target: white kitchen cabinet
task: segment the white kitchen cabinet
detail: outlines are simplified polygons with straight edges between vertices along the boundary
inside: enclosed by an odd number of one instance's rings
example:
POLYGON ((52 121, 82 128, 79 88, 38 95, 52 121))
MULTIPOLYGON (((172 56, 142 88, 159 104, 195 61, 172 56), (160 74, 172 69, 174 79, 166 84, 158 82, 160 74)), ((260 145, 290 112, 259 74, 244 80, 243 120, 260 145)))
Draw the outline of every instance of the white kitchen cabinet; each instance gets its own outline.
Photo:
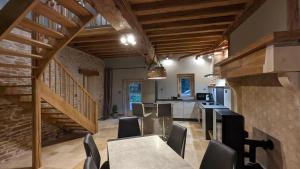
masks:
POLYGON ((198 102, 188 101, 157 101, 158 104, 169 103, 173 104, 172 105, 173 118, 188 119, 197 119, 199 109, 198 108, 198 102))
POLYGON ((173 118, 184 118, 184 103, 179 101, 175 101, 173 105, 173 118))
POLYGON ((183 102, 183 106, 184 112, 183 118, 185 118, 189 119, 194 118, 193 115, 194 110, 195 102, 183 102))

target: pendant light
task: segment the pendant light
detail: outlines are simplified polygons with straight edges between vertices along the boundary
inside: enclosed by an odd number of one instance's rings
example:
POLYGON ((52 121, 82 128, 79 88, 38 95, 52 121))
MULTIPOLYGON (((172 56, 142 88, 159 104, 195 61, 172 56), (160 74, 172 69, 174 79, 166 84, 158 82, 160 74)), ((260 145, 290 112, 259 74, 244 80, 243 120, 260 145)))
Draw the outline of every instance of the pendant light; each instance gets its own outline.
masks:
POLYGON ((160 62, 159 57, 158 59, 156 55, 154 55, 152 62, 149 67, 148 69, 147 78, 153 80, 158 80, 165 79, 167 78, 167 74, 166 70, 162 65, 160 62), (152 68, 151 67, 154 62, 154 61, 156 57, 158 61, 156 65, 152 68))

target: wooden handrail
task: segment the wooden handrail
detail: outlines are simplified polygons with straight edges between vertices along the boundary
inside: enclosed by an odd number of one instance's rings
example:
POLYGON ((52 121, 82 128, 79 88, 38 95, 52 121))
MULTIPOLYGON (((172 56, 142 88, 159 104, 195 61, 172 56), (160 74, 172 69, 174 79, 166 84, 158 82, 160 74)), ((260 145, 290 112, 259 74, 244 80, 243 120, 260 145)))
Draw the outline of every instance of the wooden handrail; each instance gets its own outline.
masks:
POLYGON ((93 97, 81 84, 78 80, 76 80, 63 64, 55 58, 50 61, 42 75, 42 80, 53 92, 61 97, 82 115, 86 117, 92 124, 97 124, 97 119, 98 114, 97 109, 98 105, 96 100, 93 97))

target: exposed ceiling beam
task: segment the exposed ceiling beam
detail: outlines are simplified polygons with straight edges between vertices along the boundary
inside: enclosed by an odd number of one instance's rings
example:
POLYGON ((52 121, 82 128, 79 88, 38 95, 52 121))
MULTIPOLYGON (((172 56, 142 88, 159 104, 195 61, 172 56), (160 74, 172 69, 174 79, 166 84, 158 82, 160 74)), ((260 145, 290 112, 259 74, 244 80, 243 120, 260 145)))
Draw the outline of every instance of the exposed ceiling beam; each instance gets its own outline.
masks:
POLYGON ((224 32, 213 32, 209 33, 199 33, 184 35, 175 35, 171 36, 157 37, 150 38, 151 41, 154 42, 166 41, 173 40, 177 40, 182 39, 180 40, 187 39, 193 39, 198 37, 201 38, 220 38, 224 35, 221 34, 224 32))
POLYGON ((207 18, 225 16, 236 15, 240 13, 243 9, 245 5, 243 4, 239 4, 237 5, 228 6, 222 7, 217 7, 213 8, 201 9, 202 10, 197 9, 185 11, 179 11, 169 13, 159 14, 147 15, 138 17, 140 23, 143 24, 149 24, 165 22, 176 21, 186 20, 207 18))
POLYGON ((146 34, 150 37, 156 37, 172 35, 192 34, 196 33, 200 33, 217 32, 224 32, 226 29, 228 25, 217 25, 213 26, 203 27, 197 28, 199 27, 191 28, 186 28, 170 30, 163 30, 155 31, 155 33, 151 32, 146 34))
POLYGON ((197 42, 189 42, 191 43, 186 42, 182 43, 166 44, 156 44, 156 48, 172 47, 183 46, 204 46, 215 45, 216 43, 216 41, 212 41, 214 42, 199 42, 201 43, 197 42))
POLYGON ((127 21, 123 16, 121 12, 117 7, 114 1, 112 0, 89 0, 92 1, 94 4, 96 9, 103 17, 107 19, 112 26, 114 28, 118 31, 123 30, 130 30, 131 28, 127 21))
POLYGON ((212 47, 215 45, 213 44, 205 44, 201 45, 202 44, 198 45, 181 45, 165 46, 156 46, 157 51, 158 50, 163 49, 180 49, 193 48, 197 48, 208 47, 212 47))
POLYGON ((146 62, 148 62, 149 63, 152 59, 154 52, 153 48, 152 48, 151 44, 144 33, 142 28, 140 24, 138 22, 136 17, 132 12, 130 4, 125 0, 91 0, 95 5, 96 10, 103 16, 105 17, 112 26, 114 28, 119 31, 121 30, 124 31, 128 31, 135 34, 136 36, 137 42, 136 49, 139 54, 146 57, 146 62))
POLYGON ((72 42, 71 45, 72 46, 76 48, 77 47, 83 47, 96 46, 100 46, 98 47, 104 46, 102 47, 109 46, 120 45, 120 41, 119 40, 115 40, 113 41, 108 41, 104 43, 87 42, 82 43, 80 42, 72 42))
POLYGON ((210 47, 203 47, 201 48, 188 48, 184 49, 186 48, 180 49, 159 49, 155 50, 159 53, 162 52, 171 52, 169 53, 174 52, 189 51, 187 52, 193 51, 208 50, 212 48, 210 47))
POLYGON ((103 35, 101 36, 84 37, 79 37, 73 38, 75 39, 71 42, 74 43, 79 43, 94 42, 99 42, 106 41, 117 40, 115 41, 119 40, 119 35, 103 35))
POLYGON ((236 19, 228 29, 225 33, 227 35, 228 35, 238 27, 249 17, 267 0, 253 0, 251 1, 247 4, 246 8, 243 12, 242 11, 240 15, 236 17, 236 19))
POLYGON ((84 29, 81 31, 80 32, 76 37, 94 36, 104 35, 111 34, 120 34, 120 32, 117 32, 114 28, 110 27, 99 27, 101 28, 85 29, 84 29))
POLYGON ((176 28, 176 29, 183 28, 200 27, 200 26, 204 27, 205 26, 218 25, 231 24, 235 19, 235 17, 233 16, 226 16, 224 17, 217 17, 211 18, 199 19, 183 21, 165 22, 164 23, 150 24, 143 25, 143 27, 146 31, 161 30, 173 29, 176 28))
POLYGON ((189 43, 196 43, 211 42, 215 42, 220 40, 223 38, 210 38, 212 37, 207 38, 203 37, 193 37, 195 38, 183 39, 179 39, 164 41, 162 41, 158 43, 153 42, 154 45, 159 44, 174 44, 189 43))
POLYGON ((214 7, 230 5, 245 3, 249 0, 200 0, 202 1, 196 0, 164 0, 166 1, 153 2, 133 5, 132 7, 135 12, 135 14, 139 16, 143 15, 147 15, 159 13, 166 13, 171 12, 188 10, 197 9, 201 9, 214 7))

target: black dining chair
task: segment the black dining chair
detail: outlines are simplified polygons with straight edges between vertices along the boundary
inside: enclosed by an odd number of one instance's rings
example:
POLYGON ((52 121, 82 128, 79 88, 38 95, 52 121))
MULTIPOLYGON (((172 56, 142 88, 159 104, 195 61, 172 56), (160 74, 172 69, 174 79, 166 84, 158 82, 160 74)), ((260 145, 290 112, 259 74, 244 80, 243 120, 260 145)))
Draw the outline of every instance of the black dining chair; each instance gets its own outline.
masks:
POLYGON ((119 119, 118 136, 118 138, 132 137, 137 136, 141 136, 141 133, 139 125, 138 118, 136 117, 124 117, 119 119))
POLYGON ((95 163, 91 157, 87 157, 84 163, 84 169, 98 169, 95 163))
POLYGON ((166 134, 166 124, 165 126, 166 121, 166 117, 170 117, 171 119, 172 115, 172 106, 169 102, 168 104, 158 104, 157 107, 157 113, 156 115, 158 118, 162 118, 162 134, 165 139, 168 134, 166 134))
POLYGON ((235 169, 236 167, 237 159, 237 155, 236 151, 229 147, 217 141, 210 141, 207 149, 205 153, 202 161, 200 167, 200 169, 235 169))
POLYGON ((184 158, 185 150, 186 138, 187 132, 187 128, 186 128, 182 126, 177 124, 173 124, 170 135, 167 141, 167 144, 179 155, 183 158, 184 158))
POLYGON ((97 168, 97 169, 109 169, 109 162, 107 161, 102 164, 101 168, 100 167, 101 161, 101 157, 97 147, 91 134, 87 134, 84 139, 84 142, 83 142, 85 150, 87 157, 91 157, 93 160, 97 168))

